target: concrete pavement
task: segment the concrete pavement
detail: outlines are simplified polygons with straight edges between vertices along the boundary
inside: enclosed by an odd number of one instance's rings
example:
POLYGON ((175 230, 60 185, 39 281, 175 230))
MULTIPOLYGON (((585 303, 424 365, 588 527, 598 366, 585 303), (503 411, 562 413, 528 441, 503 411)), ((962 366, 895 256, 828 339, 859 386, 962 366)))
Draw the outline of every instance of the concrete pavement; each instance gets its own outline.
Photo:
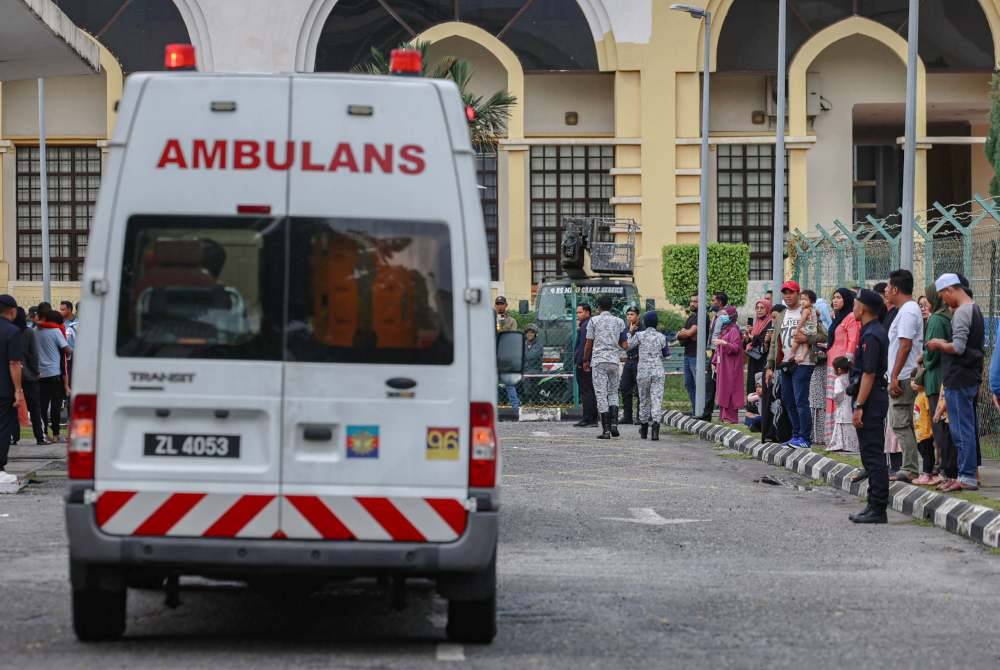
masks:
POLYGON ((598 442, 594 429, 576 429, 564 423, 503 424, 500 428, 505 462, 501 545, 499 635, 489 647, 444 646, 444 604, 426 589, 413 595, 408 611, 395 613, 373 584, 346 584, 306 598, 265 596, 234 585, 213 586, 191 580, 178 610, 165 609, 161 593, 130 591, 127 640, 114 644, 80 645, 71 634, 60 482, 46 481, 0 500, 0 589, 6 604, 0 634, 6 642, 4 664, 28 668, 271 668, 424 668, 445 665, 490 668, 851 668, 864 664, 888 668, 936 668, 958 662, 968 669, 1000 667, 997 613, 1000 609, 1000 557, 971 542, 891 512, 889 526, 857 528, 845 518, 860 505, 855 497, 688 436, 668 435, 658 443, 638 441, 635 427, 623 426, 623 439, 598 442), (757 483, 766 474, 780 479, 779 486, 757 483))

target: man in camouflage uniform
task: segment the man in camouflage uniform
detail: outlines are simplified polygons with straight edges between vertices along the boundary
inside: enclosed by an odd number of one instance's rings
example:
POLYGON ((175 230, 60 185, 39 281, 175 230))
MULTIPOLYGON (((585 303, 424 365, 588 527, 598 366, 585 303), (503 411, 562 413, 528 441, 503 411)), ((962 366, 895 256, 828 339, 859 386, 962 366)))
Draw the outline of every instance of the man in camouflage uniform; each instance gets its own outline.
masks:
POLYGON ((584 358, 584 369, 592 371, 595 392, 602 423, 602 433, 598 439, 608 439, 619 436, 618 427, 618 402, 620 379, 620 354, 626 341, 624 320, 611 314, 612 300, 609 295, 601 295, 597 302, 600 313, 588 322, 584 358))
POLYGON ((657 330, 658 318, 655 311, 648 311, 643 318, 644 330, 638 330, 638 325, 634 323, 630 330, 628 345, 629 351, 638 350, 638 368, 637 377, 640 400, 638 419, 640 426, 640 437, 645 440, 649 433, 650 422, 652 425, 651 440, 659 440, 659 429, 663 411, 662 406, 665 374, 662 362, 663 358, 669 356, 666 337, 657 330))

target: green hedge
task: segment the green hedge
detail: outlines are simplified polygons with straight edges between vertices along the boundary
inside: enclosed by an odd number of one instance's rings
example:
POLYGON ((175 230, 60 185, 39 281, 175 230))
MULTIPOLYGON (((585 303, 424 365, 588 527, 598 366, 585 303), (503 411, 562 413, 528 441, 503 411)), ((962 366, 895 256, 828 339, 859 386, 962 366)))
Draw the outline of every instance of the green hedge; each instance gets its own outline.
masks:
MULTIPOLYGON (((708 245, 708 295, 718 291, 727 292, 730 304, 738 306, 745 303, 748 289, 750 253, 748 245, 716 243, 708 245)), ((694 244, 665 245, 662 251, 664 288, 667 299, 672 303, 679 306, 686 306, 692 294, 697 292, 698 274, 698 245, 694 244)))

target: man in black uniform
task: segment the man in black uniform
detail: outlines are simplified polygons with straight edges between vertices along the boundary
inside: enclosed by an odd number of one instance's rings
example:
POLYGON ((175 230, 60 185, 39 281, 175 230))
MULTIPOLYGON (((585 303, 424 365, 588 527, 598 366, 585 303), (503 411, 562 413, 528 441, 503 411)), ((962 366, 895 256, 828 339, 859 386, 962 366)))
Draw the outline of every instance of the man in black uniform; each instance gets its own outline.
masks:
MULTIPOLYGON (((639 354, 638 347, 627 349, 627 357, 621 377, 620 388, 623 401, 623 413, 622 424, 633 424, 633 398, 638 405, 638 390, 637 379, 639 354)), ((631 305, 626 312, 627 319, 624 334, 627 339, 629 333, 629 327, 634 324, 639 324, 639 308, 631 305)))
POLYGON ((10 295, 4 294, 0 296, 0 359, 0 407, 0 484, 16 484, 17 477, 5 471, 12 439, 20 430, 17 405, 24 402, 21 377, 22 341, 21 332, 12 322, 17 314, 17 301, 10 295))
POLYGON ((862 462, 869 481, 868 504, 862 512, 849 517, 852 522, 866 524, 887 523, 886 509, 888 504, 889 487, 888 472, 884 453, 885 423, 889 407, 889 399, 885 377, 888 365, 888 335, 878 316, 884 306, 882 297, 873 291, 864 289, 859 294, 855 303, 855 316, 862 325, 858 345, 855 353, 851 390, 854 394, 855 406, 853 422, 858 434, 862 462))

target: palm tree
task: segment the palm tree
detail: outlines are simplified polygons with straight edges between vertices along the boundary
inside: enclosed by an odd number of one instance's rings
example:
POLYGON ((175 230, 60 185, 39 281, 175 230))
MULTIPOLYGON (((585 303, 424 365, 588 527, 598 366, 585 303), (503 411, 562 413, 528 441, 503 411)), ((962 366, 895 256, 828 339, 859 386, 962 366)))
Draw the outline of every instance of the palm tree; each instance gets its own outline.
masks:
MULTIPOLYGON (((468 62, 453 58, 448 58, 432 67, 428 57, 430 42, 419 41, 412 43, 404 43, 398 48, 415 49, 422 53, 422 69, 420 76, 434 78, 448 79, 455 82, 467 111, 472 144, 479 151, 494 151, 500 138, 506 133, 507 122, 511 113, 511 107, 517 103, 517 98, 505 90, 497 91, 488 97, 478 96, 468 91, 468 86, 473 76, 473 71, 468 62)), ((383 50, 373 47, 370 52, 368 61, 355 66, 352 71, 362 73, 384 75, 390 74, 390 59, 383 50)))

